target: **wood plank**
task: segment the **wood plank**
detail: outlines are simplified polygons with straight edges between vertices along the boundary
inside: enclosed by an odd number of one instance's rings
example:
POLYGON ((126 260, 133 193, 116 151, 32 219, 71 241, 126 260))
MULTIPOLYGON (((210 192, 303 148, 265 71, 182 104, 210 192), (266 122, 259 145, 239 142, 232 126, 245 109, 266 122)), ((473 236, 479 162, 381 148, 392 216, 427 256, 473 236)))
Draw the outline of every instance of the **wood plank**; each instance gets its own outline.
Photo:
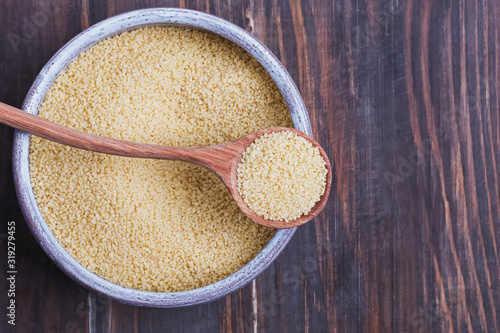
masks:
MULTIPOLYGON (((4 313, 0 322, 0 332, 84 332, 89 330, 89 317, 86 308, 88 300, 88 291, 71 280, 50 261, 33 237, 24 220, 18 204, 14 189, 12 174, 12 154, 11 150, 13 130, 0 124, 0 234, 0 254, 1 260, 0 269, 3 282, 7 269, 7 249, 6 234, 8 221, 16 221, 16 259, 17 263, 16 286, 16 327, 8 325, 4 313)), ((73 6, 61 1, 38 1, 25 0, 16 2, 6 1, 2 2, 0 29, 3 37, 0 42, 0 100, 20 108, 27 91, 45 62, 65 43, 82 29, 75 17, 78 13, 73 6)), ((0 304, 3 310, 7 305, 7 284, 2 282, 0 289, 0 304)))

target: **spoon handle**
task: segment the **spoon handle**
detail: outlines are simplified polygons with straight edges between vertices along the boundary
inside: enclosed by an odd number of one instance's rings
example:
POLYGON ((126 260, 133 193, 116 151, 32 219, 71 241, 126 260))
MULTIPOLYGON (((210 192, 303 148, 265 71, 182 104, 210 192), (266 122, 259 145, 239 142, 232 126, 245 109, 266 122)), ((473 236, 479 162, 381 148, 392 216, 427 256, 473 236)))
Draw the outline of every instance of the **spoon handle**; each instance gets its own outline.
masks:
POLYGON ((178 160, 190 162, 208 167, 205 161, 210 159, 210 148, 191 148, 171 147, 148 144, 103 137, 79 131, 62 126, 3 103, 0 103, 0 123, 4 124, 51 141, 81 149, 102 153, 128 157, 159 159, 178 160))

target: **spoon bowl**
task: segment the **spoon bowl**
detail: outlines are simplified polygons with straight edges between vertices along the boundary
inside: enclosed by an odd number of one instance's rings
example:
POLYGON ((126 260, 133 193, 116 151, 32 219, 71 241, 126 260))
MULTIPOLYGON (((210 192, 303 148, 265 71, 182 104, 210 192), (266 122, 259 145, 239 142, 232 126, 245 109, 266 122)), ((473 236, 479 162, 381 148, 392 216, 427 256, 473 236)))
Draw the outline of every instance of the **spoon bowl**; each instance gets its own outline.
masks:
POLYGON ((299 130, 288 128, 274 128, 262 130, 233 141, 214 146, 186 148, 182 147, 171 147, 141 143, 103 137, 79 131, 62 126, 3 103, 0 103, 0 123, 7 125, 51 141, 81 149, 102 153, 128 157, 186 161, 204 167, 215 173, 224 183, 229 190, 235 201, 240 208, 250 219, 264 226, 281 229, 295 227, 306 223, 316 216, 324 207, 328 198, 332 179, 330 163, 326 154, 319 144, 310 137, 299 130), (237 187, 237 168, 246 149, 258 138, 268 132, 290 131, 306 139, 315 147, 319 149, 321 155, 326 162, 327 174, 325 192, 309 213, 289 222, 285 222, 266 219, 252 211, 245 203, 237 187))
POLYGON ((208 164, 205 167, 211 170, 219 176, 229 190, 235 201, 241 210, 251 219, 255 222, 268 227, 279 229, 293 228, 307 223, 320 213, 325 206, 328 199, 331 186, 332 178, 331 164, 323 148, 312 138, 299 130, 291 128, 276 127, 255 132, 239 139, 216 146, 196 148, 202 150, 206 148, 211 156, 221 156, 225 160, 207 160, 208 164), (313 207, 308 214, 302 216, 294 220, 286 222, 267 219, 257 214, 248 207, 244 201, 238 189, 237 182, 237 168, 242 159, 242 155, 251 144, 262 135, 282 131, 288 131, 294 133, 310 142, 313 146, 319 150, 320 154, 325 161, 327 170, 325 190, 319 201, 313 207))

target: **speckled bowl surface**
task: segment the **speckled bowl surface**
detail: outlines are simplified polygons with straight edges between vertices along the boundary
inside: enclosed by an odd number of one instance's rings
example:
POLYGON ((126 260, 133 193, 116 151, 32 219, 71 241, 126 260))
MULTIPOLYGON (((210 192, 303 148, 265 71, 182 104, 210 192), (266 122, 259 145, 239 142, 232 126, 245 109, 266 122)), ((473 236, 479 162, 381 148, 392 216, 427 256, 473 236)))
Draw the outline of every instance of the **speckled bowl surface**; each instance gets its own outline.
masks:
MULTIPOLYGON (((119 301, 133 305, 157 307, 173 307, 193 305, 211 301, 217 299, 241 288, 254 279, 273 262, 285 247, 295 233, 295 229, 278 230, 275 235, 257 256, 242 268, 226 278, 210 285, 189 291, 166 293, 141 291, 124 287, 108 281, 89 271, 68 254, 55 238, 44 220, 36 203, 30 180, 28 155, 31 135, 16 130, 13 145, 13 165, 15 185, 19 202, 26 220, 33 234, 41 246, 54 263, 73 279, 90 289, 119 301)), ((190 10, 165 8, 157 8, 134 11, 109 18, 85 30, 70 41, 57 52, 41 71, 28 93, 23 105, 24 111, 37 115, 39 107, 52 84, 61 71, 78 55, 103 39, 127 31, 143 27, 156 26, 175 26, 203 30, 217 34, 239 45, 253 56, 267 70, 278 86, 288 106, 295 127, 309 135, 312 133, 308 116, 304 103, 292 79, 284 67, 270 51, 254 37, 236 25, 212 15, 190 10)))

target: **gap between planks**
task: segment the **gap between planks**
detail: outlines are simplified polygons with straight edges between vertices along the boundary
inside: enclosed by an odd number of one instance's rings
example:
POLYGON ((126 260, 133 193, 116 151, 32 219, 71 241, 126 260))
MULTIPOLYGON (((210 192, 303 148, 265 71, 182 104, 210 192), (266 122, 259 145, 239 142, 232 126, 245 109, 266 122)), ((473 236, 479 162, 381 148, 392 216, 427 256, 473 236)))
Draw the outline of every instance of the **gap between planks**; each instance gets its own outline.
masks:
POLYGON ((88 295, 88 306, 89 312, 88 316, 89 320, 88 324, 89 328, 89 333, 95 333, 96 331, 95 311, 94 306, 96 300, 95 298, 95 294, 89 290, 88 295))
POLYGON ((257 298, 256 284, 256 280, 255 278, 252 282, 252 298, 253 318, 253 332, 256 333, 257 333, 258 322, 258 318, 257 313, 258 315, 257 298))

